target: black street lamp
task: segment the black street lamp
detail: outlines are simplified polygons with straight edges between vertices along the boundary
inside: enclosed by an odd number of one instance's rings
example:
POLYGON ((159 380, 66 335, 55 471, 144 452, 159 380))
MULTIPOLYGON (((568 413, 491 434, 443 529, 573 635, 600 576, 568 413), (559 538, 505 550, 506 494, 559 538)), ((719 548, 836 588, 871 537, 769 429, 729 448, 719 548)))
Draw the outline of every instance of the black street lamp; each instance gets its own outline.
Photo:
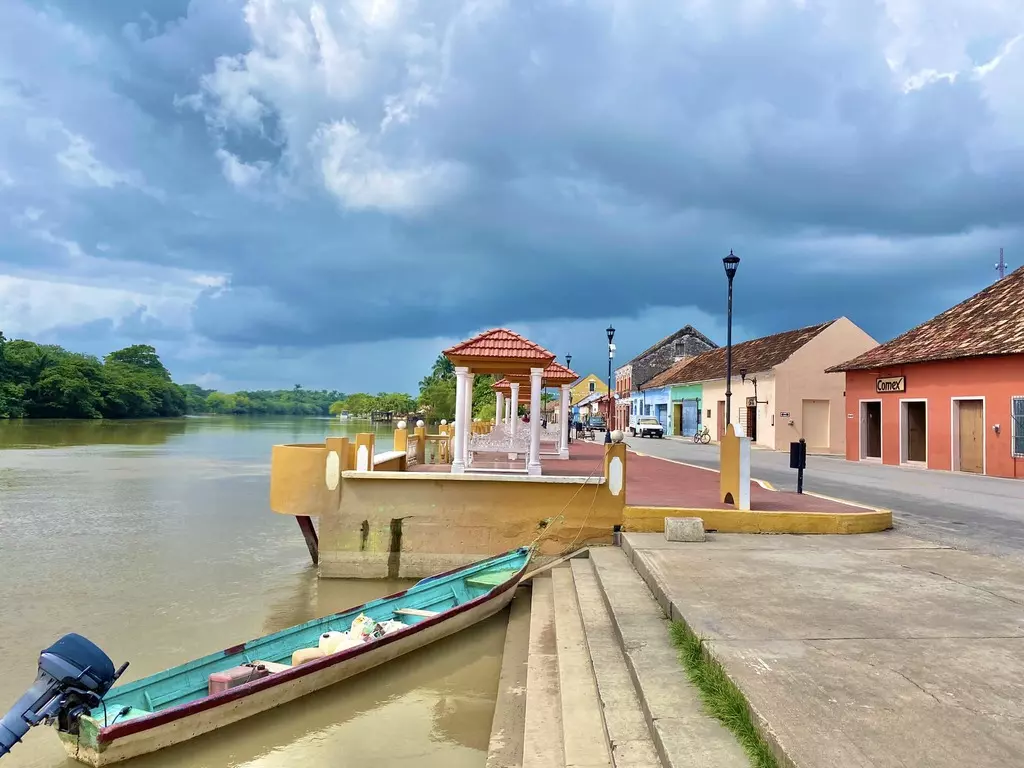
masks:
POLYGON ((614 427, 612 379, 612 361, 614 357, 615 346, 613 342, 615 331, 614 327, 610 324, 606 330, 608 341, 608 396, 609 400, 608 413, 608 419, 606 425, 606 432, 605 443, 611 443, 611 432, 614 427))
MULTIPOLYGON (((572 443, 573 421, 571 411, 572 411, 571 400, 567 407, 566 419, 567 423, 566 430, 567 428, 568 442, 572 443)), ((566 367, 571 370, 571 363, 572 355, 567 353, 565 357, 566 361, 566 367)))
POLYGON ((727 324, 726 376, 725 406, 726 410, 726 427, 731 423, 731 393, 732 357, 732 326, 733 304, 733 282, 740 260, 730 249, 730 254, 722 259, 728 281, 727 324))

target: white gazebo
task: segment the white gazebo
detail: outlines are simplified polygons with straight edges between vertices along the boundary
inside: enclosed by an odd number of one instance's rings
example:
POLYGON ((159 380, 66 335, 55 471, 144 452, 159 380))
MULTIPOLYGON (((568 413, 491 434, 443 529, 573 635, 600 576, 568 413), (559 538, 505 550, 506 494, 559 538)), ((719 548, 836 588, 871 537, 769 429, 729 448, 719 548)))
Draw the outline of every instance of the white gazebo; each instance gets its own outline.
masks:
MULTIPOLYGON (((543 372, 541 379, 542 388, 558 388, 559 394, 557 454, 561 458, 568 458, 569 417, 570 387, 579 378, 575 372, 553 360, 543 372)), ((498 415, 504 411, 501 406, 503 395, 507 391, 519 385, 521 395, 523 385, 529 387, 529 382, 524 382, 522 377, 511 374, 494 385, 498 399, 498 415)), ((536 415, 531 408, 531 421, 539 420, 539 408, 536 415)), ((504 408, 506 422, 509 412, 515 412, 508 408, 504 408)))
MULTIPOLYGON (((466 471, 472 420, 473 377, 478 374, 510 377, 509 410, 513 417, 507 425, 514 435, 516 428, 520 387, 526 383, 529 392, 530 412, 530 439, 526 469, 529 475, 541 475, 540 448, 540 402, 545 370, 554 362, 555 355, 539 345, 507 329, 498 328, 487 331, 445 350, 444 355, 454 364, 456 376, 456 402, 452 473, 462 473, 466 471)), ((505 410, 503 401, 501 409, 496 412, 496 421, 501 420, 501 411, 505 410)))

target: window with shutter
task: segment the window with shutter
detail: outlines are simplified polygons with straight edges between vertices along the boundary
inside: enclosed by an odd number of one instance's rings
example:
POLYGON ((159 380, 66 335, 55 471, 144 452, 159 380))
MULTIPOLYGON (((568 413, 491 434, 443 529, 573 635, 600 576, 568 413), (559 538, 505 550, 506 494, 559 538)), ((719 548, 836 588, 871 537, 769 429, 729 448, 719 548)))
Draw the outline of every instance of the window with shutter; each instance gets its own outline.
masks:
POLYGON ((1012 422, 1013 420, 1012 445, 1013 455, 1016 457, 1024 457, 1024 396, 1014 397, 1012 401, 1012 422))

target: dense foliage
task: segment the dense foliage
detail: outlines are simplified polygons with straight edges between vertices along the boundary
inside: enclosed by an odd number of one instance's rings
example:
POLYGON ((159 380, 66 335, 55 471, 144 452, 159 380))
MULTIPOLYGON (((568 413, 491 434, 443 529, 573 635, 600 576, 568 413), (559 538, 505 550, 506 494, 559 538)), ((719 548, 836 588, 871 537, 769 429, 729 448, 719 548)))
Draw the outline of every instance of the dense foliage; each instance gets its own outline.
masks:
POLYGON ((23 340, 7 340, 0 332, 0 417, 71 418, 118 418, 180 416, 186 412, 185 392, 172 381, 152 346, 136 345, 111 353, 102 361, 92 356, 71 352, 54 345, 42 345, 23 340))
MULTIPOLYGON (((419 405, 434 420, 446 419, 451 421, 455 417, 455 407, 456 380, 454 366, 444 355, 439 355, 435 361, 429 374, 420 381, 419 405)), ((473 409, 475 418, 494 418, 494 394, 492 387, 496 378, 489 375, 476 375, 473 380, 473 409)))
POLYGON ((189 396, 190 412, 201 412, 219 414, 256 415, 328 415, 332 404, 345 396, 342 392, 324 390, 305 390, 299 384, 290 390, 270 390, 240 391, 230 394, 217 391, 204 390, 194 385, 183 385, 189 396))
POLYGON ((299 385, 289 390, 265 391, 243 391, 230 394, 205 389, 193 384, 175 385, 152 345, 135 345, 110 353, 102 361, 92 356, 71 352, 55 345, 43 345, 24 340, 8 340, 0 332, 0 418, 146 418, 182 416, 187 413, 247 414, 258 415, 328 415, 332 403, 345 397, 340 391, 306 390, 299 385))
POLYGON ((335 415, 343 413, 348 413, 354 416, 367 416, 374 412, 390 412, 394 414, 405 415, 417 412, 417 404, 415 399, 404 393, 393 393, 381 392, 376 395, 372 395, 365 393, 356 393, 337 400, 330 405, 329 412, 335 415))

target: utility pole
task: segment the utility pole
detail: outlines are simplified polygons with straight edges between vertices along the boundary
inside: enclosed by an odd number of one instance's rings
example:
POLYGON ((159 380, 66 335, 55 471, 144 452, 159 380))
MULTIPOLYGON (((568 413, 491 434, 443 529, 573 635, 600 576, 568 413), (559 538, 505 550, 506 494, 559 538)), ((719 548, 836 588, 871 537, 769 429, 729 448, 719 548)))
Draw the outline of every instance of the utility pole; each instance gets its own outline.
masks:
POLYGON ((1004 257, 1004 252, 1002 246, 999 251, 999 260, 995 267, 1000 279, 1004 278, 1006 273, 1006 263, 1004 257))

